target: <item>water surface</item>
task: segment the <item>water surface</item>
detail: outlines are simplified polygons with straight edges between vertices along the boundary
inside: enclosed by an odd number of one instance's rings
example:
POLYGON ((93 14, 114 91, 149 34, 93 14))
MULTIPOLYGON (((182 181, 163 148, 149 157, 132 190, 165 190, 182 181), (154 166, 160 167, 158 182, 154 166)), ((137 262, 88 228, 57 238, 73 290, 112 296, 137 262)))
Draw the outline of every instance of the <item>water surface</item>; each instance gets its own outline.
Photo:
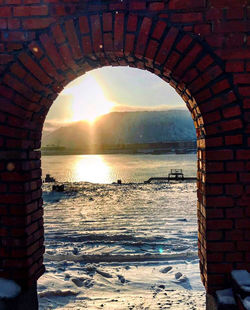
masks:
POLYGON ((183 169, 184 175, 187 176, 196 176, 196 154, 175 154, 153 155, 144 154, 140 155, 122 154, 107 154, 103 155, 74 155, 52 156, 43 156, 42 160, 43 178, 47 172, 57 179, 57 181, 64 182, 78 182, 82 181, 94 183, 111 183, 120 179, 124 182, 142 182, 152 177, 158 177, 167 176, 171 168, 172 169, 183 169))

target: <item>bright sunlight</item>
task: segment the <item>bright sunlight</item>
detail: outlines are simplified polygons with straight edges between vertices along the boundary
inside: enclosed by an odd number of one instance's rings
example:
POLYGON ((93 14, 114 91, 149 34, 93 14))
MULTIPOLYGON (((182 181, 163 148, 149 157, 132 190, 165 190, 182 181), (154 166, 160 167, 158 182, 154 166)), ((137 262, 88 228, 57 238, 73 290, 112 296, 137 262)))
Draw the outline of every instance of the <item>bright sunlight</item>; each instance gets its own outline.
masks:
POLYGON ((54 102, 46 118, 44 131, 47 135, 55 130, 75 122, 86 121, 91 125, 95 124, 97 119, 101 118, 103 115, 115 112, 152 111, 166 111, 170 109, 180 109, 185 108, 185 104, 173 88, 168 86, 168 84, 157 76, 145 70, 127 67, 108 67, 110 66, 93 70, 76 79, 67 85, 54 102))
POLYGON ((68 121, 76 122, 77 121, 85 120, 92 123, 99 117, 110 112, 114 106, 116 104, 108 100, 105 95, 101 86, 97 81, 92 75, 88 74, 80 83, 74 82, 63 90, 62 94, 71 97, 72 109, 72 119, 68 121))

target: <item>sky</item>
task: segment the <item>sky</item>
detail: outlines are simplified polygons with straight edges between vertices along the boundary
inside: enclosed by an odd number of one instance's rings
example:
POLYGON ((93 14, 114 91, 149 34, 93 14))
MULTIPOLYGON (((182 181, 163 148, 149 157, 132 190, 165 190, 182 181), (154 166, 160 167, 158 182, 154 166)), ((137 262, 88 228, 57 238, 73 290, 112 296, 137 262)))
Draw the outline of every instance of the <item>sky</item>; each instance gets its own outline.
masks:
POLYGON ((53 104, 47 116, 45 123, 45 130, 50 131, 69 123, 76 121, 84 120, 92 122, 99 116, 114 111, 139 111, 176 109, 185 108, 185 104, 182 99, 170 85, 151 72, 134 68, 126 67, 105 67, 93 70, 74 80, 65 87, 53 104))

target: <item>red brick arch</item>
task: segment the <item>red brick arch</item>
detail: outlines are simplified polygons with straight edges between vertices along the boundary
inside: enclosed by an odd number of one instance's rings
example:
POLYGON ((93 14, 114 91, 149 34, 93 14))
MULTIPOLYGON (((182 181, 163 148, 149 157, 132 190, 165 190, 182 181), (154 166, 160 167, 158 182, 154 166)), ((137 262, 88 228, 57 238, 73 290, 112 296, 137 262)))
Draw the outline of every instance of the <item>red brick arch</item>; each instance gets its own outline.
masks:
POLYGON ((15 279, 23 285, 31 285, 43 274, 43 230, 41 188, 40 149, 42 127, 49 108, 64 86, 77 77, 94 68, 110 65, 115 66, 129 66, 151 71, 172 85, 187 104, 193 118, 197 134, 198 156, 198 192, 199 252, 202 280, 209 293, 227 285, 229 272, 233 269, 250 268, 249 216, 250 170, 249 161, 250 129, 249 125, 250 111, 249 73, 250 69, 249 26, 250 11, 245 0, 213 0, 127 1, 70 1, 66 2, 29 0, 6 0, 0 7, 0 26, 1 30, 0 53, 0 156, 1 160, 0 167, 0 276, 15 279))

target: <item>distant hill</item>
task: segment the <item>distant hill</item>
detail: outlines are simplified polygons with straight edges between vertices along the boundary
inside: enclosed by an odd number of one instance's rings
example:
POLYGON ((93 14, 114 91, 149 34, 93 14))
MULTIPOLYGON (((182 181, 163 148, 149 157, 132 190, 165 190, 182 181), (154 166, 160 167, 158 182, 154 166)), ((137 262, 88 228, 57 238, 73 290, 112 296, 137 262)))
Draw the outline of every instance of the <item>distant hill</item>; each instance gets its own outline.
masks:
POLYGON ((129 112, 112 112, 101 117, 92 125, 84 121, 73 123, 65 127, 60 128, 43 137, 42 146, 50 146, 54 145, 59 147, 74 148, 79 148, 91 145, 102 145, 106 144, 110 145, 144 143, 153 143, 183 141, 194 141, 196 137, 194 125, 189 112, 184 110, 167 110, 169 111, 129 112))

